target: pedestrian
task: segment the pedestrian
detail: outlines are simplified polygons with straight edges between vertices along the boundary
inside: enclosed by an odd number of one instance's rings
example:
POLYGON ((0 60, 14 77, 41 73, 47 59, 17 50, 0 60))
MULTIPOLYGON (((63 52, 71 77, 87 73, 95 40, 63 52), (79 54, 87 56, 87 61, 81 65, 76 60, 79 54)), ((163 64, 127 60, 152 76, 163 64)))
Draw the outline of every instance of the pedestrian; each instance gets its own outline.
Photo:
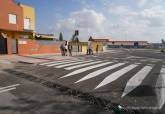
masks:
POLYGON ((87 54, 87 55, 91 55, 91 41, 89 39, 88 43, 87 54))
POLYGON ((72 56, 72 45, 70 44, 68 44, 68 48, 69 56, 72 56))
POLYGON ((90 51, 90 55, 93 55, 93 51, 91 46, 90 51))
POLYGON ((63 48, 65 48, 63 44, 63 42, 60 46, 61 54, 63 56, 65 56, 65 49, 63 48))
POLYGON ((93 55, 92 42, 93 41, 89 41, 89 55, 93 55))
POLYGON ((87 50, 86 55, 89 55, 89 48, 87 46, 87 50))
POLYGON ((65 56, 67 56, 67 53, 68 45, 66 40, 65 47, 64 46, 65 50, 64 48, 65 51, 65 56))
POLYGON ((96 49, 96 53, 98 56, 99 45, 97 44, 96 49))

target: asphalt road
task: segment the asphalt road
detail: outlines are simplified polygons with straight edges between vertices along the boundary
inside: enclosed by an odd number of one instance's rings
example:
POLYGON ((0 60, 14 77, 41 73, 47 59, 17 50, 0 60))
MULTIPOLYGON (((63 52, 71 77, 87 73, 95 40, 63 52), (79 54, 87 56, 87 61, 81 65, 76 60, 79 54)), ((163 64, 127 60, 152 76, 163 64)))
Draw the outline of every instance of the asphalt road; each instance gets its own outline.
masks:
POLYGON ((92 105, 85 101, 80 100, 72 96, 65 95, 62 93, 54 89, 49 88, 41 84, 37 83, 21 78, 17 77, 16 75, 4 72, 1 71, 0 76, 0 81, 1 81, 0 85, 1 89, 3 87, 13 86, 14 87, 17 83, 18 87, 17 85, 13 90, 6 90, 13 88, 11 87, 3 89, 8 91, 5 91, 7 92, 0 90, 0 114, 88 114, 97 114, 95 113, 102 114, 107 114, 111 113, 111 112, 103 110, 103 109, 97 106, 92 105))
POLYGON ((164 90, 165 82, 165 54, 161 54, 159 50, 132 49, 115 49, 108 52, 97 55, 91 56, 79 56, 64 60, 52 60, 48 62, 44 62, 37 64, 31 64, 15 63, 12 68, 6 68, 2 70, 0 77, 0 86, 3 87, 17 84, 21 84, 6 92, 0 93, 0 111, 5 112, 10 112, 14 111, 19 112, 24 111, 28 113, 31 111, 33 113, 41 112, 42 113, 64 113, 66 110, 69 113, 84 114, 88 113, 89 114, 102 114, 111 113, 111 110, 106 112, 104 104, 112 104, 116 103, 121 105, 128 109, 133 109, 137 110, 142 113, 148 114, 155 113, 162 114, 165 110, 164 104, 165 102, 165 88, 164 90), (70 90, 73 92, 78 92, 75 94, 67 91, 70 90), (98 97, 102 101, 96 102, 98 97), (84 97, 89 97, 87 98, 81 98, 84 97))

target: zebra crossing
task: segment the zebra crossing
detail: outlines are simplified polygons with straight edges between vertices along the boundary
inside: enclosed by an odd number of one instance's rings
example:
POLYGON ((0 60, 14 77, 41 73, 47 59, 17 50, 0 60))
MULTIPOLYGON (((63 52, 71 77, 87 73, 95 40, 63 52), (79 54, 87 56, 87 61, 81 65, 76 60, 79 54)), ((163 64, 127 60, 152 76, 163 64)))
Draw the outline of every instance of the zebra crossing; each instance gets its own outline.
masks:
MULTIPOLYGON (((59 82, 60 80, 64 80, 70 78, 79 77, 79 75, 85 73, 85 74, 72 84, 78 85, 76 84, 81 84, 81 82, 89 81, 97 77, 102 77, 103 73, 104 75, 104 79, 97 84, 93 89, 94 91, 114 82, 121 78, 126 74, 132 71, 133 70, 135 70, 132 75, 127 81, 126 79, 126 85, 124 85, 124 89, 121 95, 121 99, 125 97, 134 90, 142 84, 152 70, 156 68, 154 63, 151 62, 151 63, 135 62, 122 61, 114 60, 116 59, 109 61, 111 60, 91 59, 81 59, 77 58, 70 60, 58 61, 48 62, 39 64, 39 65, 48 67, 52 67, 56 69, 56 70, 61 69, 65 70, 68 72, 62 76, 58 78, 59 82), (108 71, 109 74, 107 74, 108 71), (138 70, 137 68, 138 66, 138 70)), ((164 99, 165 92, 164 88, 160 88, 162 89, 159 92, 159 98, 158 106, 161 107, 163 106, 165 102, 165 97, 164 99)), ((165 63, 162 63, 161 69, 158 69, 159 73, 159 74, 161 77, 161 84, 164 84, 165 80, 165 67, 163 64, 165 63)))
POLYGON ((143 67, 140 71, 133 76, 128 82, 122 96, 123 98, 125 96, 137 87, 139 86, 147 75, 147 73, 148 75, 151 70, 152 70, 153 66, 148 66, 150 65, 143 67))

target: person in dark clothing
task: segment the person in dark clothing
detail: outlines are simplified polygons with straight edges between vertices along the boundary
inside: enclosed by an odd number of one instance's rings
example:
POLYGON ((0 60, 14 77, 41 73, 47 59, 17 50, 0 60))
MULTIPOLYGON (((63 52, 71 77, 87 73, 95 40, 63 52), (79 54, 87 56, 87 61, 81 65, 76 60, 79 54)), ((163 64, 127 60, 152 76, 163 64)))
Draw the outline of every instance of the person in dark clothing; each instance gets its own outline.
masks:
POLYGON ((72 56, 72 45, 70 43, 68 46, 69 56, 72 56))
POLYGON ((99 46, 98 44, 96 47, 96 54, 98 54, 99 46))
POLYGON ((89 49, 87 47, 87 51, 86 55, 89 55, 89 49))
POLYGON ((88 41, 87 54, 88 55, 92 55, 93 54, 92 47, 92 42, 90 38, 88 41))
POLYGON ((90 55, 93 55, 93 51, 91 47, 90 50, 90 55))
POLYGON ((65 56, 65 48, 63 44, 60 45, 61 55, 64 56, 65 56))
POLYGON ((66 43, 64 49, 65 47, 64 51, 65 49, 65 56, 67 56, 67 53, 68 47, 66 43))

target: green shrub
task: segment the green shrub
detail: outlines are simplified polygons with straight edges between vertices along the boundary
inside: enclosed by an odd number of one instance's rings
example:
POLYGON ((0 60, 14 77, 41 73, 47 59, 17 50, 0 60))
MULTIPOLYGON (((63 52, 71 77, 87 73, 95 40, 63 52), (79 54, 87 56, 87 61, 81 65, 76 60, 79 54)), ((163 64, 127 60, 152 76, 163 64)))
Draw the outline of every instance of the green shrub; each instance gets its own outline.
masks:
POLYGON ((165 53, 165 49, 161 49, 161 52, 165 53))
POLYGON ((30 39, 34 40, 35 38, 34 39, 33 35, 29 35, 29 39, 30 39))

